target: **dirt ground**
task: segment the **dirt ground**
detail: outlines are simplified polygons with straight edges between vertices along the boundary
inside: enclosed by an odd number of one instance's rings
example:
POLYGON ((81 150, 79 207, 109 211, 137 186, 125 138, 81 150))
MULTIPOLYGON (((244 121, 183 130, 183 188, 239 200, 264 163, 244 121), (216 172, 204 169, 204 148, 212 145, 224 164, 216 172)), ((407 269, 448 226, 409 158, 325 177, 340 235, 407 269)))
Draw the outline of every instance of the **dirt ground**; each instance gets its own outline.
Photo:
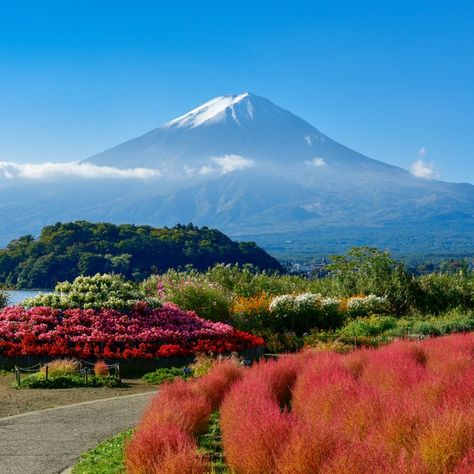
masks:
POLYGON ((128 395, 150 391, 156 391, 157 387, 146 383, 139 379, 123 379, 123 383, 127 386, 122 388, 79 388, 57 389, 26 389, 18 390, 12 386, 15 380, 13 374, 9 373, 5 375, 0 374, 0 418, 36 410, 100 399, 128 395))

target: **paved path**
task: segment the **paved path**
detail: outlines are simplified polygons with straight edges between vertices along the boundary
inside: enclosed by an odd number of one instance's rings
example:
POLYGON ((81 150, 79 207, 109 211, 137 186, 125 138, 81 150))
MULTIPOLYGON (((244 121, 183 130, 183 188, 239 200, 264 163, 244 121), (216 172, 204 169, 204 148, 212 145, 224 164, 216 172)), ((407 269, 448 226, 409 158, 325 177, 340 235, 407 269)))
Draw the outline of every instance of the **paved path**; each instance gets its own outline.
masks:
POLYGON ((32 412, 0 419, 0 474, 57 474, 75 463, 81 453, 93 447, 103 440, 134 426, 140 418, 143 411, 154 392, 145 393, 88 402, 32 412))

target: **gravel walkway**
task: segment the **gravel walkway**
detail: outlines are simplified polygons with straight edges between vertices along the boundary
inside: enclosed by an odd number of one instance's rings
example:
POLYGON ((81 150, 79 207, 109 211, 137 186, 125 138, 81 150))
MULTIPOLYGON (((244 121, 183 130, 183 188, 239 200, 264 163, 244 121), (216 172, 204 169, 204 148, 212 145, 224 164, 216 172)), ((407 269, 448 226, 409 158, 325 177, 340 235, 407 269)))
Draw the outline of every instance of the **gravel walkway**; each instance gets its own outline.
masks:
POLYGON ((0 419, 0 474, 54 474, 59 473, 76 462, 81 453, 93 447, 103 440, 132 427, 137 424, 144 409, 155 392, 145 393, 87 402, 33 412, 0 419))

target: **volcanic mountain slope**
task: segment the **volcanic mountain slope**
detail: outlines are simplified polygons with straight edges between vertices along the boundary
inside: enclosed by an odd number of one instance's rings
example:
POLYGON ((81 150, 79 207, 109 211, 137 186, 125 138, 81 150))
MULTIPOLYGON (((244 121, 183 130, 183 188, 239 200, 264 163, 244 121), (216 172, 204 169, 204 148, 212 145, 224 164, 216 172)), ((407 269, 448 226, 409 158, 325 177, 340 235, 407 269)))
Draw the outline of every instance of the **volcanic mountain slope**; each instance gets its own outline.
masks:
POLYGON ((336 225, 351 222, 374 224, 409 218, 430 218, 452 212, 460 212, 468 218, 474 211, 474 187, 416 178, 407 171, 366 157, 332 140, 308 123, 264 98, 247 93, 238 95, 218 97, 157 129, 93 157, 86 161, 105 166, 134 167, 140 166, 158 168, 170 180, 174 181, 173 190, 151 205, 157 209, 157 218, 178 219, 183 215, 199 222, 238 227, 266 225, 276 230, 290 226, 295 222, 310 220, 336 225))
MULTIPOLYGON (((124 169, 149 168, 159 172, 159 176, 148 180, 132 181, 61 183, 35 184, 34 193, 20 191, 24 183, 0 191, 4 196, 0 208, 0 218, 5 219, 8 212, 15 213, 15 225, 24 231, 37 232, 42 225, 58 220, 82 219, 169 225, 186 222, 215 226, 232 235, 253 235, 263 243, 268 236, 273 243, 279 234, 301 236, 314 241, 320 231, 340 236, 349 229, 358 229, 356 243, 370 243, 371 229, 378 228, 379 242, 383 244, 384 227, 388 238, 393 238, 398 226, 404 229, 412 223, 418 224, 412 238, 406 240, 408 246, 449 222, 456 224, 456 235, 471 231, 474 220, 474 186, 416 178, 407 171, 364 156, 336 142, 300 118, 265 99, 248 93, 218 97, 146 134, 87 159, 83 163, 124 169)), ((16 236, 14 225, 1 231, 0 240, 16 236)), ((444 246, 449 249, 452 242, 444 246)))

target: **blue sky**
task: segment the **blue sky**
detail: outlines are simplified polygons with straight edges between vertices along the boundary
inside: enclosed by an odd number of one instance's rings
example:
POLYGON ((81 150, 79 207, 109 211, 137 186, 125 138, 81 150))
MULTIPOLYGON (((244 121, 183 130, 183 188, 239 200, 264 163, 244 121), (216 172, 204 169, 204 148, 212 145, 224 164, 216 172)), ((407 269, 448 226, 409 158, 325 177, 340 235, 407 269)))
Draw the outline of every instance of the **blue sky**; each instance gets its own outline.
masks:
POLYGON ((299 115, 336 140, 371 157, 407 168, 418 159, 433 165, 440 179, 474 182, 474 2, 461 0, 363 1, 220 2, 202 1, 161 2, 151 1, 36 1, 2 0, 0 7, 0 161, 34 162, 79 160, 154 128, 217 95, 252 91, 299 115))

